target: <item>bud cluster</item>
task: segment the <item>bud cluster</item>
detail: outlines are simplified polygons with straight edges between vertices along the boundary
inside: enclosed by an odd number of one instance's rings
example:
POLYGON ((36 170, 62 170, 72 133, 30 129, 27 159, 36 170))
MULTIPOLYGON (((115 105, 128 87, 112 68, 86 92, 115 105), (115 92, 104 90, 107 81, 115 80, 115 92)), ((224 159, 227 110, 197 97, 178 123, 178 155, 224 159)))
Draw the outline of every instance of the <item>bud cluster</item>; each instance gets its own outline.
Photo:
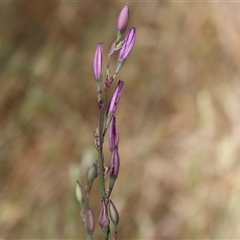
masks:
POLYGON ((93 62, 93 69, 97 93, 97 100, 99 111, 99 123, 94 132, 94 143, 98 153, 98 161, 89 167, 86 176, 86 184, 83 192, 79 182, 77 180, 76 189, 76 195, 80 208, 81 218, 86 230, 87 238, 91 240, 95 228, 94 215, 89 205, 89 198, 94 180, 99 176, 101 194, 100 203, 99 225, 104 234, 104 239, 110 239, 110 219, 114 228, 114 239, 117 239, 117 228, 119 221, 119 214, 116 207, 110 198, 115 183, 118 177, 120 167, 119 144, 119 134, 116 119, 116 112, 121 96, 124 84, 123 80, 119 80, 107 108, 107 93, 117 75, 129 56, 134 46, 136 39, 136 28, 131 26, 123 41, 122 39, 126 30, 127 30, 129 18, 129 6, 127 3, 121 11, 118 18, 117 27, 117 35, 116 39, 112 44, 108 53, 107 64, 103 87, 103 90, 101 86, 103 78, 102 66, 103 56, 103 43, 99 42, 96 49, 93 62), (107 131, 109 131, 109 148, 111 155, 108 167, 105 166, 103 150, 104 137, 107 131), (110 68, 111 56, 119 50, 118 58, 115 70, 112 75, 110 68), (109 183, 108 188, 106 186, 107 179, 109 183))

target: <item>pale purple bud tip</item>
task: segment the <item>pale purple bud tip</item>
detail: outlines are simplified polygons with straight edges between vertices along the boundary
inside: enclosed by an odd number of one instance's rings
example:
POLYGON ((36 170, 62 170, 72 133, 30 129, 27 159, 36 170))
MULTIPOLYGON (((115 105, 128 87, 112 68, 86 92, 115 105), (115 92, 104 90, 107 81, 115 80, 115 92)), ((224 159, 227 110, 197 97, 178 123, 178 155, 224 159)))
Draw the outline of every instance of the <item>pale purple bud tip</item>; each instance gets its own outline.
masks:
POLYGON ((101 81, 102 75, 102 63, 103 47, 103 43, 98 43, 95 54, 94 59, 94 66, 93 64, 94 72, 94 76, 96 81, 101 81))
POLYGON ((114 115, 117 109, 118 104, 120 100, 121 95, 124 83, 123 81, 119 80, 119 81, 113 95, 108 107, 106 114, 114 115))
POLYGON ((132 27, 129 31, 127 35, 124 40, 124 43, 120 51, 118 61, 123 62, 121 61, 126 61, 126 60, 130 54, 134 46, 136 39, 136 28, 134 27, 132 27))
POLYGON ((112 151, 116 148, 118 148, 119 140, 119 135, 116 123, 116 117, 114 116, 113 115, 112 120, 110 125, 109 134, 109 145, 110 151, 112 151))
POLYGON ((122 33, 122 34, 124 33, 126 29, 128 24, 129 14, 129 7, 128 2, 123 8, 120 13, 119 15, 118 22, 118 31, 122 33))
POLYGON ((87 210, 87 215, 86 228, 88 232, 88 233, 92 235, 94 231, 95 227, 95 225, 94 216, 92 211, 89 207, 87 210))
POLYGON ((115 148, 112 153, 111 159, 110 162, 110 178, 117 178, 118 176, 119 171, 120 167, 120 159, 118 151, 119 150, 115 148))
POLYGON ((119 222, 119 214, 116 207, 112 201, 110 199, 109 202, 109 208, 110 218, 112 222, 115 226, 117 226, 119 222))
POLYGON ((101 199, 101 209, 99 217, 99 225, 101 228, 103 230, 109 227, 110 222, 108 216, 107 207, 102 197, 101 199))

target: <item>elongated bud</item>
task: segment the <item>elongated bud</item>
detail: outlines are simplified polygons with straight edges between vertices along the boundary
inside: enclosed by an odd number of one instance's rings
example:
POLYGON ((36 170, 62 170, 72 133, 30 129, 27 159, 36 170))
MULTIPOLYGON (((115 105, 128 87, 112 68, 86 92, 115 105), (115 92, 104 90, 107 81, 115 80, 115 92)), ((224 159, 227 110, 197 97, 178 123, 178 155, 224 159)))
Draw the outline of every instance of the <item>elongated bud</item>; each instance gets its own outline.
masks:
POLYGON ((120 13, 118 19, 118 25, 117 23, 118 28, 118 32, 117 43, 120 40, 126 29, 128 24, 129 16, 129 7, 128 2, 123 8, 120 13))
POLYGON ((117 67, 115 73, 116 74, 117 74, 122 66, 125 62, 129 56, 134 46, 136 39, 136 28, 134 27, 132 27, 129 31, 127 36, 125 38, 124 43, 119 53, 118 61, 117 63, 117 67))
POLYGON ((126 60, 130 54, 134 46, 136 39, 136 29, 137 28, 133 27, 129 30, 129 32, 125 39, 124 38, 124 43, 120 51, 119 56, 119 60, 122 61, 126 60))
POLYGON ((120 167, 120 159, 118 151, 119 150, 115 148, 112 153, 111 159, 110 162, 110 168, 109 173, 110 171, 110 177, 108 193, 108 197, 110 197, 112 191, 116 180, 117 179, 120 167))
POLYGON ((106 124, 106 128, 107 130, 108 126, 110 123, 113 115, 115 115, 117 108, 118 104, 120 100, 121 95, 124 83, 123 81, 119 80, 118 84, 117 85, 113 95, 109 104, 108 108, 106 112, 107 118, 106 124))
POLYGON ((102 197, 101 199, 101 209, 99 217, 99 225, 104 232, 109 226, 110 222, 110 220, 109 222, 107 207, 102 197))
POLYGON ((95 227, 94 215, 91 209, 89 207, 87 210, 87 216, 86 227, 88 234, 92 235, 94 231, 95 227))
POLYGON ((96 166, 95 162, 90 168, 88 168, 86 176, 87 182, 87 184, 85 188, 85 192, 88 194, 90 194, 90 193, 92 186, 93 183, 98 174, 97 164, 96 166))
POLYGON ((116 207, 112 201, 110 199, 109 202, 109 208, 110 218, 112 222, 115 226, 117 226, 119 222, 119 214, 116 207))
POLYGON ((83 209, 84 205, 84 197, 82 189, 80 184, 78 180, 76 183, 75 194, 78 201, 80 205, 80 208, 83 209))
POLYGON ((109 135, 109 147, 111 152, 116 148, 118 148, 119 140, 119 135, 116 123, 116 117, 114 116, 113 115, 112 120, 110 124, 109 135))
POLYGON ((113 178, 117 178, 118 176, 119 171, 120 167, 120 159, 118 149, 115 148, 112 153, 112 156, 110 162, 110 177, 113 178))
POLYGON ((95 53, 94 60, 93 68, 94 70, 94 75, 97 86, 97 90, 99 93, 100 89, 100 83, 102 79, 102 63, 103 47, 103 43, 98 43, 95 53))
POLYGON ((119 15, 118 22, 118 31, 122 32, 123 33, 124 33, 127 27, 129 18, 129 7, 128 2, 123 8, 120 13, 119 15))

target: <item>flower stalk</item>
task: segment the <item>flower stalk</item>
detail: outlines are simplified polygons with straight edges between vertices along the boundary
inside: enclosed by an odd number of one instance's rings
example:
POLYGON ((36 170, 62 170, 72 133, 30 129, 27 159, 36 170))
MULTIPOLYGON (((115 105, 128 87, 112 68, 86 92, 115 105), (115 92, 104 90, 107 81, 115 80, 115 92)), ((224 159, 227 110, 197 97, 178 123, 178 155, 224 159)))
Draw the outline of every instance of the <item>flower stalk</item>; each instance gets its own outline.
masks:
POLYGON ((91 193, 93 184, 96 178, 99 177, 100 189, 100 203, 101 209, 98 221, 99 225, 103 232, 105 240, 111 240, 111 232, 110 219, 114 226, 114 239, 116 240, 117 236, 117 227, 119 223, 119 213, 110 198, 112 192, 120 170, 120 158, 118 149, 119 141, 119 134, 116 122, 116 114, 123 89, 124 84, 123 80, 119 80, 109 103, 107 103, 107 97, 108 91, 111 87, 114 80, 123 65, 129 56, 134 46, 136 39, 136 27, 131 27, 124 40, 121 40, 127 28, 129 19, 129 5, 127 3, 120 12, 117 24, 117 37, 111 46, 107 58, 107 65, 105 73, 104 85, 102 87, 102 78, 103 43, 99 42, 97 45, 93 60, 93 72, 96 85, 97 101, 99 112, 99 121, 93 134, 95 147, 98 153, 98 161, 88 168, 86 175, 86 184, 83 192, 79 181, 77 181, 76 188, 76 196, 80 206, 80 213, 83 224, 86 230, 86 235, 87 239, 91 240, 92 238, 95 227, 94 215, 89 205, 89 200, 91 193), (111 157, 109 161, 109 167, 106 168, 103 150, 104 139, 105 135, 109 129, 109 149, 111 153, 111 157), (111 56, 119 50, 119 53, 116 70, 112 76, 110 66, 111 60, 111 56), (105 179, 109 177, 109 184, 107 189, 105 179))

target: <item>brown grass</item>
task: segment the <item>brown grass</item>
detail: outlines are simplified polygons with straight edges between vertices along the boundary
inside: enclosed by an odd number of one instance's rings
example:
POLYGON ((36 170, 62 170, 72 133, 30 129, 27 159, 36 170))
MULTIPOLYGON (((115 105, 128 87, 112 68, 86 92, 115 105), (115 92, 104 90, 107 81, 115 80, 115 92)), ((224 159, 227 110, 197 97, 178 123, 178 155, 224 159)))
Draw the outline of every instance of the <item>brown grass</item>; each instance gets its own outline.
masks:
MULTIPOLYGON (((134 50, 118 76, 126 82, 117 114, 120 136, 120 148, 121 164, 120 175, 113 192, 113 199, 120 213, 119 239, 219 239, 240 238, 239 198, 240 170, 239 164, 240 128, 240 84, 239 79, 240 57, 240 5, 236 3, 216 3, 210 1, 205 3, 153 2, 131 3, 131 25, 137 26, 137 42, 134 50)), ((98 119, 95 88, 92 70, 92 61, 97 41, 103 41, 105 54, 115 37, 117 16, 124 2, 91 2, 4 2, 0 3, 0 195, 0 239, 82 239, 84 234, 74 193, 76 179, 83 180, 86 168, 96 157, 92 134, 98 119)), ((96 181, 91 201, 97 220, 99 211, 99 187, 96 181)), ((102 239, 101 230, 96 230, 95 239, 102 239)))

